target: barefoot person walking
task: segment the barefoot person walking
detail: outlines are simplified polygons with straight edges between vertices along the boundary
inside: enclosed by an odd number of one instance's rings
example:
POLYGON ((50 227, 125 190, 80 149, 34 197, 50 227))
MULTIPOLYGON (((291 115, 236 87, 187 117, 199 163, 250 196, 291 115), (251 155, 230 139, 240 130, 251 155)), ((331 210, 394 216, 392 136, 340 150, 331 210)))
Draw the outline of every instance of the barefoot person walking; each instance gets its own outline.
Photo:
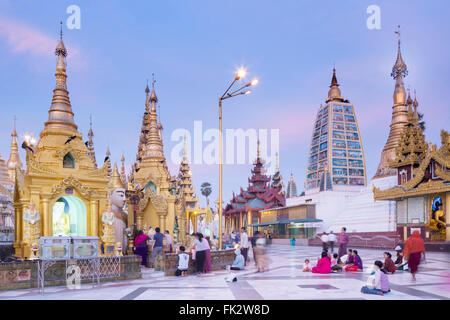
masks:
POLYGON ((419 231, 415 230, 409 238, 405 241, 404 250, 404 257, 408 262, 408 266, 410 271, 412 275, 412 279, 415 281, 416 280, 415 275, 417 272, 420 263, 422 252, 425 261, 425 251, 424 242, 420 235, 419 231))
POLYGON ((346 229, 347 228, 343 227, 339 236, 339 249, 338 254, 339 258, 346 254, 347 250, 347 245, 349 241, 349 238, 347 234, 346 233, 346 229))

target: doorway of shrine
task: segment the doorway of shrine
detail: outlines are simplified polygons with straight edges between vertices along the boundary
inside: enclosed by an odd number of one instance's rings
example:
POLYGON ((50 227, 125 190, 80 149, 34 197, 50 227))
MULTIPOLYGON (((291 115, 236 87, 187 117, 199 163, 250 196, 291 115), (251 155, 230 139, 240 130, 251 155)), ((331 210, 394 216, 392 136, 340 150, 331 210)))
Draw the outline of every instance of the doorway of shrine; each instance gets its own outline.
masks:
POLYGON ((86 207, 83 201, 77 197, 73 196, 63 196, 56 201, 53 207, 53 236, 87 236, 87 212, 86 207))

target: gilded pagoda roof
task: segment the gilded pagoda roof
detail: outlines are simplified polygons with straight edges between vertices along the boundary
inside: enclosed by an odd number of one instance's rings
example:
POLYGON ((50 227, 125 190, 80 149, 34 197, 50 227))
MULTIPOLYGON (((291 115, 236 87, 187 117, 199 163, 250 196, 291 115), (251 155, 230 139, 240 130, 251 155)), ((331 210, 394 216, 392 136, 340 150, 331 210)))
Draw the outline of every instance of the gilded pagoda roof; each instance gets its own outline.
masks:
MULTIPOLYGON (((413 168, 412 178, 398 186, 385 190, 381 190, 375 187, 373 189, 375 200, 392 200, 400 198, 424 195, 432 193, 445 192, 450 192, 450 136, 448 132, 442 129, 441 134, 441 140, 442 144, 441 148, 437 149, 436 145, 427 146, 419 163, 419 167, 413 168), (432 179, 426 179, 426 175, 428 167, 434 164, 433 168, 434 178, 432 179)), ((406 158, 405 163, 409 163, 406 158)))

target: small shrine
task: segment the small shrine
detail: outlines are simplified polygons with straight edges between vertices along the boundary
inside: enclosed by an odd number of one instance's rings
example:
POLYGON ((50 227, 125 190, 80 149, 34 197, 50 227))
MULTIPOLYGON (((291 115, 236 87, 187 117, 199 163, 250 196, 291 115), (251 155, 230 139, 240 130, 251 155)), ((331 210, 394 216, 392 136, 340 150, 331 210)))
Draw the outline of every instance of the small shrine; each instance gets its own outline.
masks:
POLYGON ((391 169, 396 170, 397 178, 397 186, 384 190, 374 187, 374 200, 395 200, 397 209, 397 231, 405 240, 415 230, 420 230, 422 237, 426 240, 434 242, 445 241, 450 241, 450 227, 448 218, 450 214, 450 135, 446 130, 441 130, 441 145, 439 149, 431 143, 427 144, 422 130, 419 124, 419 118, 417 109, 418 103, 416 97, 413 102, 409 95, 407 100, 408 110, 408 124, 403 131, 400 139, 400 143, 395 150, 395 160, 388 162, 391 169))
POLYGON ((37 250, 39 237, 102 237, 102 229, 101 214, 106 211, 109 206, 108 195, 108 169, 110 162, 108 158, 102 167, 98 169, 92 153, 93 149, 88 148, 89 143, 83 141, 83 137, 74 121, 74 113, 71 105, 67 88, 66 57, 68 53, 64 44, 61 31, 61 37, 55 51, 57 59, 56 72, 56 85, 53 91, 53 98, 48 113, 48 120, 45 124, 37 143, 31 139, 25 142, 22 147, 26 150, 26 165, 25 172, 21 171, 16 164, 14 173, 15 185, 14 196, 15 218, 15 236, 14 245, 16 257, 29 258, 38 255, 37 250))
POLYGON ((261 157, 259 140, 258 145, 257 157, 253 164, 252 175, 248 180, 249 184, 246 190, 241 189, 239 195, 233 194, 232 198, 223 211, 225 222, 225 233, 230 233, 233 231, 238 231, 242 227, 246 227, 252 224, 257 224, 261 222, 261 213, 258 211, 274 208, 286 206, 286 198, 283 189, 282 177, 279 171, 278 160, 278 154, 275 172, 272 177, 269 176, 264 173, 264 161, 261 157))

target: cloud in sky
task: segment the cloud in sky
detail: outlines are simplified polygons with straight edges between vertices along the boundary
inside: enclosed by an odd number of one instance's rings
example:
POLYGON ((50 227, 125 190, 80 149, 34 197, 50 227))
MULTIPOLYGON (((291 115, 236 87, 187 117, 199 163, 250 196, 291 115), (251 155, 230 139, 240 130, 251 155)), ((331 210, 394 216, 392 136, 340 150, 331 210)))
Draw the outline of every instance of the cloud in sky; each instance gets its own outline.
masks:
MULTIPOLYGON (((52 37, 46 34, 37 28, 29 25, 21 21, 3 16, 0 16, 0 41, 6 41, 13 53, 26 54, 34 58, 38 58, 43 56, 48 58, 55 48, 58 40, 56 37, 52 37)), ((71 60, 80 65, 82 60, 78 59, 80 52, 78 48, 71 46, 69 54, 70 54, 71 60)))

